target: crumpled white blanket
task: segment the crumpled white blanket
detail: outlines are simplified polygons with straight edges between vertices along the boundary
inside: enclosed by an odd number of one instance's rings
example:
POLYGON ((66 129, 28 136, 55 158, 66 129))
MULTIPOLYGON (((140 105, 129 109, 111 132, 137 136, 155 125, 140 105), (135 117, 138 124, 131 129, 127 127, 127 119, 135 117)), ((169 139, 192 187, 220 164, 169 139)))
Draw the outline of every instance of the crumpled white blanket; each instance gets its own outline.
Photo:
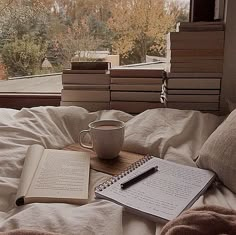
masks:
MULTIPOLYGON (((29 146, 33 144, 40 144, 47 148, 60 149, 68 145, 78 142, 78 136, 80 131, 87 128, 88 124, 92 121, 100 119, 117 119, 126 122, 124 150, 144 154, 148 153, 158 157, 184 164, 195 166, 194 162, 203 143, 222 121, 224 117, 220 117, 210 114, 204 114, 197 111, 185 111, 170 109, 158 109, 148 110, 136 116, 114 110, 89 113, 85 109, 77 107, 37 107, 23 110, 0 109, 0 231, 6 231, 14 229, 33 229, 65 234, 111 234, 115 235, 126 234, 159 234, 163 224, 150 222, 144 218, 123 211, 121 206, 107 201, 94 199, 94 187, 109 176, 91 169, 90 182, 90 204, 80 206, 58 203, 53 204, 37 203, 16 207, 14 203, 25 154, 29 146)), ((229 190, 222 186, 218 188, 214 187, 206 195, 201 197, 195 204, 200 205, 211 203, 229 207, 236 205, 236 198, 229 190)))

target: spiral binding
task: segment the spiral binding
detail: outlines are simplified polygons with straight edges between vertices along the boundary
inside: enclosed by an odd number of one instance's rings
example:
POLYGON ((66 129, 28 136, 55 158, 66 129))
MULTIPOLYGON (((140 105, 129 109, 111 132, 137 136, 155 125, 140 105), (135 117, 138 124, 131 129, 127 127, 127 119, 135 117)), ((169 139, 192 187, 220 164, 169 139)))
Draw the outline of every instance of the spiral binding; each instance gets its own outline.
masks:
POLYGON ((141 159, 137 161, 132 164, 127 168, 119 174, 114 176, 113 176, 101 184, 98 185, 95 189, 95 191, 102 191, 108 187, 122 178, 128 174, 129 174, 137 168, 139 167, 151 159, 152 159, 152 156, 148 155, 146 155, 141 159))

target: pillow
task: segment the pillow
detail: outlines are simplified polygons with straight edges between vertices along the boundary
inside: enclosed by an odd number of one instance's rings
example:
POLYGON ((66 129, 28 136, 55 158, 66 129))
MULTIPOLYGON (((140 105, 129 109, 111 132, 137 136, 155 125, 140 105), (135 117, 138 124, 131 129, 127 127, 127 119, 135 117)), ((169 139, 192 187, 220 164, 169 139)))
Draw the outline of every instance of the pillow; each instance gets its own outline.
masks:
POLYGON ((236 110, 233 110, 229 115, 223 122, 210 136, 203 145, 200 151, 199 156, 197 160, 197 166, 214 171, 225 186, 226 186, 232 191, 236 194, 236 110))

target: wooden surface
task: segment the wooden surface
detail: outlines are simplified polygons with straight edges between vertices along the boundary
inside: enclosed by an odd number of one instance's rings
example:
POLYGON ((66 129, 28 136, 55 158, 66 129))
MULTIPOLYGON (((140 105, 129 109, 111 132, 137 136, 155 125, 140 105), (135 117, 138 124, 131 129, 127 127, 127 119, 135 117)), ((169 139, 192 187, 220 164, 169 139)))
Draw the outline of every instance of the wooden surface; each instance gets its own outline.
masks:
POLYGON ((118 174, 125 169, 135 162, 139 160, 143 157, 143 155, 122 151, 121 151, 118 157, 114 159, 108 160, 103 159, 99 159, 93 151, 83 148, 78 144, 73 144, 68 146, 67 145, 64 149, 66 150, 81 151, 89 152, 91 155, 91 168, 98 171, 109 174, 113 175, 117 175, 118 174))
POLYGON ((60 105, 61 95, 59 94, 42 94, 22 93, 1 93, 0 91, 0 108, 11 108, 15 109, 28 108, 39 106, 58 106, 60 105))

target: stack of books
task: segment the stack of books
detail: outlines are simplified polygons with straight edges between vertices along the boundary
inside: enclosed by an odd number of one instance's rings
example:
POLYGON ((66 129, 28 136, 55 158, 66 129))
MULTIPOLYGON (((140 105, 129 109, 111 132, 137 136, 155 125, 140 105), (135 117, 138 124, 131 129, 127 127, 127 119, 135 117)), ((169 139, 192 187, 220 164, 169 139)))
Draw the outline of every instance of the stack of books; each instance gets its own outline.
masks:
POLYGON ((89 111, 93 111, 104 110, 109 109, 110 103, 110 77, 109 73, 110 63, 106 62, 71 62, 71 69, 63 70, 62 75, 62 84, 63 88, 61 92, 61 106, 79 106, 84 108, 89 111))
POLYGON ((148 109, 159 108, 164 106, 160 101, 160 96, 163 80, 163 76, 164 70, 151 68, 137 68, 123 67, 121 68, 112 68, 110 71, 111 83, 110 88, 111 92, 111 96, 110 109, 116 109, 133 114, 140 113, 148 109))
POLYGON ((225 26, 223 21, 219 21, 207 22, 199 21, 201 22, 178 22, 176 26, 176 30, 177 32, 190 31, 224 31, 224 28, 225 26))
POLYGON ((189 72, 189 73, 193 72, 202 73, 206 72, 215 73, 222 73, 223 69, 223 63, 224 41, 224 31, 202 31, 198 32, 172 32, 168 33, 167 38, 167 72, 172 72, 176 73, 189 72))
POLYGON ((224 42, 224 24, 221 22, 183 22, 178 24, 177 28, 178 32, 170 32, 167 36, 167 59, 166 78, 163 85, 161 98, 166 107, 185 109, 192 109, 204 111, 215 111, 219 110, 220 95, 223 70, 224 42))
POLYGON ((221 86, 221 81, 222 73, 166 73, 166 77, 163 82, 162 90, 161 99, 165 106, 169 108, 198 110, 201 111, 219 111, 220 98, 221 86))

